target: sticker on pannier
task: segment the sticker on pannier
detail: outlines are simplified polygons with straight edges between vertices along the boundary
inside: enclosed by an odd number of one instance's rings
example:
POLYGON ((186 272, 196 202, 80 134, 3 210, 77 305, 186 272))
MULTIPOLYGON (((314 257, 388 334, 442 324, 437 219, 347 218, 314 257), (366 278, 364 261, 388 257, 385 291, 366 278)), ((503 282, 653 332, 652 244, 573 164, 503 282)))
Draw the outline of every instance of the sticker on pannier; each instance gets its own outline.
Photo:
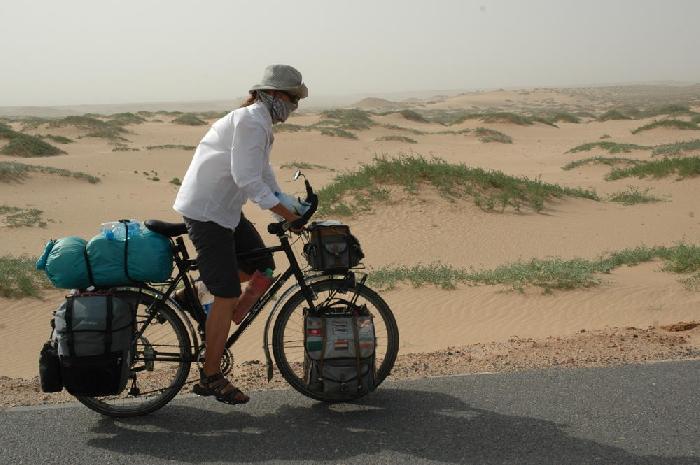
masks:
POLYGON ((305 320, 305 352, 304 367, 306 384, 311 389, 339 399, 352 397, 357 394, 372 391, 374 387, 376 338, 372 315, 353 316, 334 315, 332 316, 307 316, 305 320))

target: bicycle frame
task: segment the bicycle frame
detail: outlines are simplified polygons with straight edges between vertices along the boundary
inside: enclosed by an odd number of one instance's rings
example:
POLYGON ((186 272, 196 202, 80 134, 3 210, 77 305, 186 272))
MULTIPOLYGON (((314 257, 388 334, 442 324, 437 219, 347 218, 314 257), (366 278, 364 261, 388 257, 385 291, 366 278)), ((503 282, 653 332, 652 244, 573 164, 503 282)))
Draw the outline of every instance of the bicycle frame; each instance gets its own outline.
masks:
MULTIPOLYGON (((192 357, 196 360, 196 354, 199 348, 198 339, 206 340, 205 330, 207 317, 200 303, 188 272, 197 269, 196 261, 189 257, 183 238, 180 236, 171 240, 174 258, 178 272, 175 278, 169 281, 165 292, 161 292, 149 286, 145 286, 139 289, 151 291, 157 298, 152 305, 170 300, 171 306, 176 306, 179 310, 187 312, 193 317, 197 325, 196 331, 186 317, 185 319, 193 338, 192 357), (182 308, 170 298, 172 294, 177 288, 181 281, 183 283, 186 307, 182 308)), ((301 269, 290 243, 289 237, 285 234, 277 234, 280 241, 279 246, 261 248, 237 254, 237 258, 241 259, 257 257, 272 253, 284 252, 289 262, 289 267, 274 280, 272 284, 253 306, 238 327, 228 338, 225 344, 225 349, 230 349, 291 277, 295 277, 298 284, 287 291, 298 289, 303 292, 306 300, 310 307, 314 307, 314 293, 309 284, 318 280, 338 278, 339 274, 319 274, 305 275, 301 269)), ((271 321, 279 304, 270 311, 264 331, 264 350, 268 368, 267 373, 269 382, 273 375, 273 368, 268 345, 268 335, 271 321)), ((144 323, 136 334, 136 338, 140 337, 153 320, 155 313, 144 323)), ((349 279, 354 283, 354 272, 349 271, 342 276, 349 279)), ((284 297, 289 293, 285 292, 284 297)))
MULTIPOLYGON (((284 252, 289 262, 289 267, 275 279, 270 287, 253 306, 235 331, 227 340, 225 346, 228 350, 236 342, 274 296, 293 275, 295 277, 310 306, 313 306, 313 292, 307 283, 294 252, 286 235, 278 235, 281 245, 272 247, 261 248, 238 254, 236 258, 243 259, 261 256, 271 253, 284 252)), ((185 288, 186 308, 198 324, 198 333, 205 339, 206 315, 197 297, 188 272, 196 269, 196 262, 190 259, 181 236, 172 241, 175 261, 178 273, 174 279, 169 282, 168 288, 163 293, 149 288, 159 295, 158 303, 167 301, 178 286, 182 282, 185 288)), ((153 319, 149 319, 142 326, 136 336, 142 334, 153 319)))

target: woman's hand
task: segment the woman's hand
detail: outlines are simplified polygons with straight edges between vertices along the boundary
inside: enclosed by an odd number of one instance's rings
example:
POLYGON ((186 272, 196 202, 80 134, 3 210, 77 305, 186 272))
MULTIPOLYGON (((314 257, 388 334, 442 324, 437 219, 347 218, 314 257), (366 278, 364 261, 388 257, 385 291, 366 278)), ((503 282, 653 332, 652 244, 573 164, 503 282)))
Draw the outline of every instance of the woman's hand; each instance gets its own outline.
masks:
MULTIPOLYGON (((269 208, 272 212, 284 218, 286 222, 291 223, 301 218, 300 216, 292 212, 285 207, 281 203, 269 208)), ((301 228, 297 229, 292 229, 293 232, 297 233, 301 232, 301 228)))

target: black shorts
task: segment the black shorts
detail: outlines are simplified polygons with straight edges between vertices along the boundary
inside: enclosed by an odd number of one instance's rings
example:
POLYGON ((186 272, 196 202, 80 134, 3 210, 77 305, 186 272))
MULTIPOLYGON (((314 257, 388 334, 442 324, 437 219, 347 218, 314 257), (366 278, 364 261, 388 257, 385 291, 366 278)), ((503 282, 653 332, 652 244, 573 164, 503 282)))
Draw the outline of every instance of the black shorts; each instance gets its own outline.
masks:
POLYGON ((236 254, 266 247, 260 235, 251 222, 241 215, 240 222, 234 231, 211 221, 205 222, 184 218, 190 239, 193 243, 197 252, 197 264, 201 279, 212 295, 220 297, 237 297, 241 295, 241 282, 238 274, 239 270, 250 275, 256 270, 264 271, 268 268, 275 270, 274 261, 271 252, 259 256, 238 260, 236 254))

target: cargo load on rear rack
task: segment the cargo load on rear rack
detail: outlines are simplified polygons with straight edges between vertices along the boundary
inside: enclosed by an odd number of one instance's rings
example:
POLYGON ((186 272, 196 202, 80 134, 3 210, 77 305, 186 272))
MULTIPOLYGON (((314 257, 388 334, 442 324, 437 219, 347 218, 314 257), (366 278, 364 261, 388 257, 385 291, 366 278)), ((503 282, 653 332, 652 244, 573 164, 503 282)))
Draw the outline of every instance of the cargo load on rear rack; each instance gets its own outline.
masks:
POLYGON ((167 237, 146 229, 123 241, 109 239, 102 234, 93 237, 89 242, 77 237, 68 237, 47 243, 43 254, 37 263, 37 269, 43 269, 54 286, 65 289, 86 289, 92 285, 98 288, 132 284, 142 282, 163 282, 168 280, 172 272, 173 259, 170 241, 167 237))

